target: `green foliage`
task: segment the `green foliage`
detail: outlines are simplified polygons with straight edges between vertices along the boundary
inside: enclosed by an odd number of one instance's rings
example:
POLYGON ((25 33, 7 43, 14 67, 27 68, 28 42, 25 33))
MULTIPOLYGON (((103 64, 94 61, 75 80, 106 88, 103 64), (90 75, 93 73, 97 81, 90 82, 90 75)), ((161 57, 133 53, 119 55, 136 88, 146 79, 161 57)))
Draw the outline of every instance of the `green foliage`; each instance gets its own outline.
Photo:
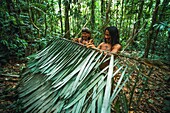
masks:
POLYGON ((0 11, 0 36, 1 56, 1 62, 7 63, 9 59, 18 59, 27 55, 31 54, 36 51, 45 47, 50 40, 51 42, 51 40, 56 33, 54 31, 46 30, 48 34, 44 34, 44 28, 45 28, 44 24, 46 20, 42 17, 39 15, 46 15, 46 6, 43 2, 43 4, 37 3, 31 3, 23 1, 19 1, 17 2, 13 1, 9 4, 9 3, 4 1, 1 5, 0 11), (32 17, 35 17, 33 13, 36 13, 40 16, 36 18, 36 19, 32 17), (10 4, 10 9, 7 8, 8 4, 9 6, 10 4), (39 29, 39 32, 36 27, 36 25, 39 29), (29 12, 30 10, 31 14, 29 12), (38 37, 41 36, 43 37, 38 37))
MULTIPOLYGON (((106 85, 107 78, 110 79, 107 75, 109 73, 102 72, 97 69, 99 65, 96 58, 99 58, 100 54, 88 49, 79 48, 73 44, 66 45, 73 49, 66 48, 61 44, 57 43, 58 45, 52 47, 48 46, 44 51, 38 54, 37 59, 31 58, 34 59, 29 65, 28 73, 22 75, 26 76, 23 80, 29 79, 26 84, 29 89, 24 89, 29 92, 22 92, 24 106, 21 109, 27 109, 26 113, 32 110, 43 111, 47 110, 47 112, 54 109, 59 106, 59 110, 70 110, 80 112, 83 105, 85 110, 93 112, 105 110, 102 100, 104 99, 107 105, 108 98, 104 95, 104 88, 106 85), (91 70, 86 67, 80 75, 88 75, 80 83, 75 76, 69 79, 65 76, 73 72, 81 71, 80 67, 86 62, 92 68, 91 70), (68 91, 75 80, 77 80, 75 84, 75 92, 68 91), (97 74, 99 78, 87 77, 89 75, 97 74), (93 79, 94 84, 88 86, 86 83, 90 82, 93 79), (85 61, 89 58, 92 58, 96 60, 89 59, 92 62, 85 61), (45 103, 42 104, 41 99, 45 99, 45 103), (29 78, 28 74, 31 74, 33 78, 29 78), (70 51, 74 53, 65 54, 70 51), (73 59, 77 55, 77 60, 73 59), (97 84, 101 80, 102 84, 97 84), (36 97, 34 101, 30 99, 36 97), (90 96, 88 100, 86 95, 90 96), (80 54, 80 50, 84 52, 80 54), (80 92, 76 90, 80 88, 80 92), (97 89, 101 89, 100 93, 97 89), (58 95, 55 91, 59 91, 58 95), (88 56, 91 51, 91 56, 88 56), (51 88, 51 85, 56 86, 51 88), (95 62, 97 65, 93 66, 95 62), (30 97, 28 93, 32 94, 30 97), (97 57, 93 57, 94 54, 97 57), (35 74, 37 74, 37 79, 35 75, 35 74), (56 96, 56 99, 52 98, 56 96), (26 96, 27 100, 24 100, 26 96), (37 98, 38 102, 35 102, 37 98), (78 82, 78 87, 76 86, 78 82), (91 109, 96 107, 96 109, 91 109), (61 47, 57 46, 61 45, 61 47)), ((158 13, 154 27, 154 31, 150 31, 154 12, 155 1, 151 0, 144 1, 144 5, 140 19, 138 16, 141 10, 139 10, 141 1, 137 0, 132 0, 124 1, 123 4, 119 1, 112 3, 109 15, 109 22, 105 23, 106 16, 105 16, 108 6, 108 1, 106 1, 102 4, 100 0, 95 1, 95 9, 91 9, 91 0, 81 1, 83 2, 77 1, 72 2, 67 0, 70 5, 69 13, 71 37, 75 38, 83 26, 89 27, 92 31, 92 35, 96 46, 103 40, 103 29, 107 26, 112 25, 117 26, 120 32, 121 43, 124 49, 129 43, 129 45, 125 50, 131 51, 127 54, 132 57, 142 57, 148 40, 148 33, 153 32, 153 37, 151 37, 151 44, 149 58, 156 59, 162 59, 169 63, 170 59, 170 55, 169 51, 170 47, 169 8, 169 2, 166 3, 167 0, 162 1, 158 8, 158 13), (95 23, 91 23, 90 19, 92 18, 91 11, 95 10, 95 15, 92 16, 95 18, 95 23), (137 46, 130 45, 130 39, 133 41, 134 37, 137 39, 134 42, 137 46), (101 10, 102 5, 105 7, 102 13, 101 10), (140 30, 139 34, 135 34, 137 30, 140 30)), ((59 10, 58 1, 39 1, 11 0, 10 2, 4 0, 0 2, 0 65, 7 63, 11 59, 18 59, 36 52, 37 51, 46 47, 50 43, 54 41, 53 38, 63 37, 65 33, 62 31, 65 26, 64 24, 65 20, 64 9, 66 1, 65 0, 61 0, 61 16, 59 10)), ((127 85, 131 91, 130 98, 126 97, 125 92, 122 90, 123 82, 129 83, 127 80, 129 76, 131 77, 131 71, 133 70, 138 73, 139 79, 146 81, 147 77, 145 73, 151 69, 142 65, 139 69, 139 62, 133 61, 123 57, 120 57, 116 66, 119 70, 119 75, 121 72, 121 78, 117 85, 115 84, 114 85, 116 89, 111 97, 114 104, 113 108, 117 112, 127 112, 127 109, 138 104, 133 98, 135 91, 138 87, 139 82, 137 79, 134 83, 133 79, 129 79, 132 84, 127 85), (122 61, 124 61, 122 65, 122 61)), ((143 87, 138 90, 140 95, 136 100, 140 100, 143 92, 145 91, 145 87, 143 87)), ((152 99, 149 99, 148 103, 152 103, 152 99)), ((65 45, 67 43, 60 41, 65 45)), ((110 89, 110 84, 107 85, 110 89)), ((170 105, 166 102, 167 105, 170 105)))
MULTIPOLYGON (((145 97, 143 92, 150 88, 148 87, 156 82, 150 77, 153 73, 154 77, 153 69, 159 69, 153 66, 143 65, 144 60, 134 60, 133 58, 129 58, 123 55, 117 55, 116 60, 112 54, 111 57, 106 56, 99 52, 95 50, 87 48, 72 42, 65 39, 58 39, 53 41, 50 45, 38 53, 30 56, 31 59, 25 72, 22 73, 22 79, 20 83, 18 88, 19 94, 19 105, 21 108, 21 112, 27 113, 32 112, 53 112, 90 113, 88 112, 97 113, 105 113, 116 112, 127 113, 132 107, 135 113, 142 110, 138 109, 140 101, 142 100, 146 101, 147 97, 145 97), (99 68, 105 60, 111 63, 103 69, 99 68), (140 93, 135 93, 137 89, 140 93), (132 95, 129 97, 130 93, 132 95)), ((151 98, 147 101, 152 102, 151 98)))
MULTIPOLYGON (((0 13, 0 23, 1 27, 0 29, 1 39, 2 39, 0 43, 8 50, 9 55, 14 55, 17 57, 24 57, 25 52, 30 54, 35 52, 40 49, 44 48, 54 37, 60 37, 64 36, 65 16, 64 10, 62 10, 60 16, 59 7, 59 1, 20 1, 13 1, 10 3, 3 1, 1 2, 0 13)), ((120 32, 121 43, 124 48, 127 44, 127 40, 132 37, 132 39, 135 35, 135 30, 142 28, 145 23, 147 23, 137 36, 135 42, 137 46, 129 46, 126 50, 139 51, 144 51, 146 46, 147 39, 150 28, 153 13, 153 9, 155 5, 155 1, 145 1, 141 14, 141 18, 139 20, 138 16, 140 12, 139 9, 141 6, 141 1, 134 0, 130 0, 122 2, 119 1, 111 3, 109 15, 109 22, 105 23, 106 16, 105 15, 108 5, 109 4, 105 1, 101 4, 100 0, 95 1, 95 9, 92 9, 91 5, 92 1, 88 0, 81 3, 78 1, 68 1, 70 5, 69 13, 70 23, 70 38, 76 38, 81 35, 75 35, 80 32, 82 27, 85 26, 90 27, 94 39, 96 47, 102 40, 103 36, 103 29, 107 26, 112 25, 117 26, 120 32), (96 23, 91 23, 91 17, 94 17, 96 23), (91 10, 95 10, 95 15, 91 15, 91 10), (104 7, 103 12, 100 12, 103 4, 104 7), (139 22, 140 20, 140 24, 136 24, 139 22)), ((153 45, 156 49, 151 52, 150 57, 155 59, 159 58, 165 60, 169 60, 168 54, 164 55, 162 54, 168 52, 169 46, 168 42, 169 32, 169 20, 168 16, 169 12, 169 7, 166 3, 166 1, 162 1, 159 7, 158 17, 157 22, 154 26, 156 28, 153 30, 159 30, 159 38, 155 39, 157 44, 153 45), (162 48, 158 49, 158 44, 162 48), (163 46, 166 44, 166 47, 163 46)), ((66 1, 61 0, 61 9, 63 9, 65 6, 66 1)), ((152 41, 153 42, 155 36, 155 32, 152 41)))
MULTIPOLYGON (((20 32, 18 24, 16 19, 15 14, 8 15, 10 14, 7 11, 5 17, 1 18, 0 19, 2 20, 0 24, 1 26, 1 32, 0 30, 1 37, 0 44, 2 48, 1 52, 4 53, 4 52, 6 53, 4 57, 8 58, 7 59, 13 56, 14 58, 15 56, 19 58, 20 57, 24 55, 25 53, 24 54, 25 49, 27 46, 27 42, 23 39, 20 38, 21 33, 20 32)), ((2 15, 5 13, 1 12, 1 16, 2 15)))
MULTIPOLYGON (((117 96, 122 87, 125 83, 120 84, 123 79, 125 75, 125 70, 121 67, 112 75, 114 65, 113 64, 101 71, 98 71, 98 66, 102 63, 104 59, 100 61, 102 54, 95 51, 65 40, 59 39, 52 42, 53 43, 37 54, 35 58, 28 64, 29 70, 23 74, 23 79, 21 82, 19 90, 20 94, 19 96, 21 100, 22 107, 24 112, 52 112, 50 111, 57 112, 62 112, 67 111, 75 113, 75 111, 82 112, 92 111, 96 108, 92 108, 93 103, 98 105, 94 106, 103 106, 97 110, 105 113, 107 111, 107 107, 104 105, 110 106, 110 103, 108 99, 108 94, 110 94, 112 76, 113 78, 119 71, 121 74, 121 70, 124 70, 120 79, 113 94, 109 96, 112 101, 117 96), (28 81, 29 77, 30 73, 34 73, 33 78, 28 81), (102 104, 101 97, 104 93, 105 96, 103 98, 104 100, 102 104), (99 92, 102 95, 98 97, 99 92), (107 77, 107 69, 109 72, 107 77), (41 99, 43 99, 43 103, 41 103, 41 99), (104 92, 104 87, 107 89, 104 92), (94 99, 96 101, 90 101, 94 99), (24 81, 27 80, 26 84, 24 81), (34 98, 35 94, 37 96, 34 98), (25 87, 21 87, 24 85, 25 87)), ((127 75, 124 82, 127 80, 128 76, 127 75)), ((112 55, 111 62, 114 60, 112 55)))
POLYGON ((8 53, 4 51, 1 45, 0 46, 1 46, 0 51, 0 66, 7 63, 7 58, 5 57, 9 56, 6 54, 8 53))

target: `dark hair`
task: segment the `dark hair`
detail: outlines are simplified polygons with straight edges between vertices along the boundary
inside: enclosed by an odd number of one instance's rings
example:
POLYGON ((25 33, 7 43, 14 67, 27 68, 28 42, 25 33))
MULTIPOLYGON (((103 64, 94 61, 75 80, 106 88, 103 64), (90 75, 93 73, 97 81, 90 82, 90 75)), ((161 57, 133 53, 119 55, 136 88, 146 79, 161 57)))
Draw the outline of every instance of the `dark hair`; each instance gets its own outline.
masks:
MULTIPOLYGON (((117 28, 118 27, 113 26, 112 26, 105 28, 105 29, 104 33, 107 29, 108 30, 111 37, 111 46, 112 46, 116 44, 120 44, 119 41, 119 32, 117 28)), ((106 40, 105 41, 106 43, 106 40)))
POLYGON ((91 34, 90 29, 86 27, 84 28, 82 28, 82 32, 85 32, 91 34))
MULTIPOLYGON (((91 32, 89 28, 85 27, 83 29, 82 27, 82 32, 85 32, 90 34, 90 38, 89 36, 88 39, 89 41, 91 38, 91 32)), ((83 40, 83 38, 81 38, 81 43, 83 40)))

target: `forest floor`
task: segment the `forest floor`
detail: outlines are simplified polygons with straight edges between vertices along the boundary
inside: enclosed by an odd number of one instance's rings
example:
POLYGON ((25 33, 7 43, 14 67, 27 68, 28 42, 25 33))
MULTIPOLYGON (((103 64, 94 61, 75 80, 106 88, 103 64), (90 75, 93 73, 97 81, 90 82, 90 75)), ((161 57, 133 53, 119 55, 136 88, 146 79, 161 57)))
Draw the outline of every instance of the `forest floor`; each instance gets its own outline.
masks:
POLYGON ((18 112, 16 110, 17 106, 16 108, 17 97, 18 99, 17 94, 17 89, 16 91, 17 87, 18 83, 19 83, 20 75, 21 70, 25 67, 25 62, 21 61, 23 62, 12 62, 7 64, 3 66, 1 66, 0 75, 0 113, 14 113, 18 112))
MULTIPOLYGON (((16 103, 18 102, 17 91, 17 86, 19 82, 20 76, 20 74, 23 68, 25 68, 26 64, 26 62, 12 62, 2 66, 1 65, 0 76, 0 113, 17 113, 17 111, 16 110, 20 108, 17 108, 16 103)), ((144 96, 143 96, 139 105, 137 109, 138 109, 139 113, 169 113, 170 111, 170 87, 169 80, 166 82, 162 83, 162 86, 157 86, 153 87, 153 86, 148 89, 144 91, 144 96), (163 96, 166 92, 166 96, 164 98, 163 96)), ((152 78, 152 79, 156 79, 155 80, 160 82, 162 81, 158 81, 163 78, 160 75, 160 79, 158 80, 157 79, 158 77, 154 75, 152 78)), ((129 113, 134 113, 133 110, 130 110, 129 113)), ((128 90, 127 93, 129 93, 128 90)))

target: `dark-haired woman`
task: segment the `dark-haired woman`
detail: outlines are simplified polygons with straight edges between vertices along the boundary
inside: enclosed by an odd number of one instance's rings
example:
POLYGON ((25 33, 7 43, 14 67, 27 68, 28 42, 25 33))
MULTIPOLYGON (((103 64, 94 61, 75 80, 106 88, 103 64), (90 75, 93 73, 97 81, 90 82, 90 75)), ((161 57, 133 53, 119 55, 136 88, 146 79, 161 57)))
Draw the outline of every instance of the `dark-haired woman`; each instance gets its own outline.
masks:
POLYGON ((121 50, 121 45, 119 41, 119 33, 118 29, 114 26, 110 26, 112 27, 107 27, 104 32, 104 42, 103 42, 100 44, 99 45, 97 48, 103 50, 110 51, 108 52, 116 53, 121 50))
MULTIPOLYGON (((116 53, 121 50, 122 47, 119 41, 119 33, 118 29, 114 26, 110 26, 112 27, 107 27, 104 32, 104 42, 103 42, 100 44, 99 44, 97 48, 101 50, 102 52, 103 50, 108 52, 115 53, 116 53)), ((110 61, 109 60, 105 62, 101 65, 100 64, 100 69, 104 69, 107 65, 108 66, 110 61)), ((107 52, 103 52, 105 53, 107 52)))

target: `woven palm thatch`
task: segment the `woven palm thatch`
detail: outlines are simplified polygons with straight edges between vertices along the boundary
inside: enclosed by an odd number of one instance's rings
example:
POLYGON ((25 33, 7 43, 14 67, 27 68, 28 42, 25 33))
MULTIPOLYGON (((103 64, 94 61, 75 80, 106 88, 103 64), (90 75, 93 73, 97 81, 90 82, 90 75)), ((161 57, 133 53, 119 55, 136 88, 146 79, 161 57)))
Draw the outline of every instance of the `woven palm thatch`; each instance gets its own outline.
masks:
MULTIPOLYGON (((22 79, 18 88, 19 92, 19 98, 21 102, 22 112, 29 113, 92 113, 111 113, 111 111, 117 111, 128 112, 128 108, 127 101, 126 97, 122 89, 126 82, 128 82, 130 76, 135 72, 141 70, 138 68, 143 66, 137 64, 133 66, 132 62, 128 62, 118 56, 115 60, 113 55, 109 56, 109 57, 98 51, 80 45, 65 39, 57 39, 51 43, 48 47, 36 54, 35 58, 29 62, 26 71, 22 75, 22 79), (101 64, 109 59, 110 64, 103 69, 99 68, 101 64), (117 82, 114 81, 115 75, 118 76, 117 82)), ((149 74, 150 70, 141 68, 145 71, 145 73, 149 74)), ((136 64, 135 60, 133 63, 136 64)), ((137 73, 140 75, 140 72, 137 73)))

